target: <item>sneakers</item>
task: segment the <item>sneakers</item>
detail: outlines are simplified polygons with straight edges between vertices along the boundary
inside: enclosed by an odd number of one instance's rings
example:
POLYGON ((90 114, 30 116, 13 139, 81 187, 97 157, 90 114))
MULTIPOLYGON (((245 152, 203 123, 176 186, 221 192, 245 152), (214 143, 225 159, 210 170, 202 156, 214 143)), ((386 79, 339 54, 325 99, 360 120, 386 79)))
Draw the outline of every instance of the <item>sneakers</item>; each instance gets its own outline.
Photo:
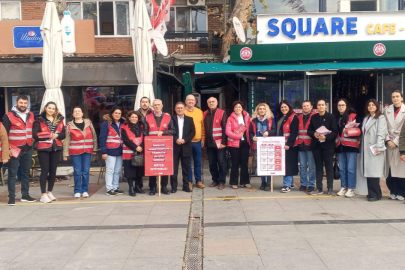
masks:
POLYGON ((106 195, 109 196, 117 196, 117 194, 114 190, 110 190, 106 192, 106 195))
POLYGON ((291 191, 291 188, 287 186, 283 186, 280 191, 283 193, 286 193, 291 191))
POLYGON ((396 198, 396 200, 403 201, 405 200, 405 198, 403 196, 399 195, 397 195, 396 198))
POLYGON ((310 191, 310 195, 322 195, 323 194, 323 190, 319 189, 314 189, 311 193, 310 191))
POLYGON ((395 194, 391 194, 388 198, 388 199, 395 200, 396 199, 396 195, 395 194))
POLYGON ((299 191, 306 191, 307 189, 307 187, 302 185, 299 189, 299 191))
POLYGON ((346 197, 350 198, 355 196, 355 194, 354 189, 348 189, 348 190, 345 195, 345 197, 346 197))
POLYGON ((21 200, 21 202, 27 202, 32 203, 37 201, 28 195, 25 196, 23 196, 21 200))
POLYGON ((333 188, 328 188, 328 195, 332 196, 336 196, 336 194, 333 190, 333 188))
POLYGON ((52 193, 47 193, 47 197, 52 201, 56 201, 56 199, 53 195, 52 193))
POLYGON ((15 206, 15 198, 9 198, 8 204, 6 205, 11 206, 15 206))
POLYGON ((123 195, 124 193, 122 190, 118 189, 117 188, 114 192, 118 195, 123 195))
POLYGON ((295 187, 294 183, 291 184, 291 189, 294 189, 295 187))
POLYGON ((238 187, 239 186, 235 185, 230 186, 233 188, 231 189, 238 189, 238 187))
POLYGON ((343 186, 337 194, 337 196, 345 196, 345 194, 349 191, 345 188, 343 186))
POLYGON ((315 187, 311 186, 309 186, 307 190, 309 193, 314 191, 315 189, 315 187))
POLYGON ((80 198, 81 196, 81 194, 79 193, 75 193, 74 196, 74 198, 80 198))
POLYGON ((89 196, 88 192, 83 192, 82 197, 84 198, 88 198, 89 196))
POLYGON ((53 201, 46 195, 42 195, 40 201, 42 203, 50 203, 53 201))

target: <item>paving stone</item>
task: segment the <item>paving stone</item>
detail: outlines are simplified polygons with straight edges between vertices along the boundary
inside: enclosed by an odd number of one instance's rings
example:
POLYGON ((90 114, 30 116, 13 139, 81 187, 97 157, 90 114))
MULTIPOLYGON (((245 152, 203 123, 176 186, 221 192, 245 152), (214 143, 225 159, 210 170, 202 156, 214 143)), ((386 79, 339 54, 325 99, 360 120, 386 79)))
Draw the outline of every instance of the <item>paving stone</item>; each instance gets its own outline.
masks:
POLYGON ((128 259, 123 269, 126 270, 140 269, 145 270, 167 270, 182 269, 183 262, 183 258, 167 258, 164 257, 160 258, 134 258, 128 259))
POLYGON ((204 258, 212 256, 218 256, 239 255, 258 255, 258 251, 254 242, 253 239, 213 239, 209 238, 204 240, 204 258))
POLYGON ((92 269, 122 269, 125 265, 127 261, 127 259, 78 259, 71 259, 63 268, 63 270, 71 270, 92 269))
POLYGON ((239 256, 215 256, 205 257, 203 267, 207 270, 247 270, 245 269, 254 270, 260 270, 264 269, 262 259, 258 256, 249 256, 241 255, 239 256))
POLYGON ((205 227, 204 230, 204 239, 252 239, 253 237, 249 227, 247 226, 223 226, 218 227, 205 227))
POLYGON ((155 260, 159 260, 161 258, 183 258, 185 245, 185 241, 174 240, 168 241, 163 238, 160 240, 150 240, 143 238, 138 240, 130 253, 129 258, 133 259, 136 258, 159 258, 155 260))

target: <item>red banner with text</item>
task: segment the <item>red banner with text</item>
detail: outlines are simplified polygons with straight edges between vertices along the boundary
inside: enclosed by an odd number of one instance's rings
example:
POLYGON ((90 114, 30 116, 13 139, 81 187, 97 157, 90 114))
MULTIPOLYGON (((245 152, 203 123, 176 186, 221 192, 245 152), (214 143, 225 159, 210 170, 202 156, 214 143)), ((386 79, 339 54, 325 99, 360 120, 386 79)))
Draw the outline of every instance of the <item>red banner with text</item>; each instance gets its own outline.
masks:
POLYGON ((164 136, 160 137, 154 136, 146 136, 144 144, 145 144, 145 176, 164 176, 173 175, 173 136, 164 136))

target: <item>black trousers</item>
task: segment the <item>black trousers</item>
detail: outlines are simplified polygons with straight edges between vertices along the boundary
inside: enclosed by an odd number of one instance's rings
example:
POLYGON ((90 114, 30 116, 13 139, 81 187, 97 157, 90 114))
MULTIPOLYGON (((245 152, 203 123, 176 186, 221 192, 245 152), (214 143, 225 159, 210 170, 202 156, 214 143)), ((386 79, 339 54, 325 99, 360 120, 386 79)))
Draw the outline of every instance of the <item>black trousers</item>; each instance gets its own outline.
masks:
POLYGON ((181 161, 183 184, 183 188, 188 186, 189 180, 190 159, 190 157, 183 157, 183 152, 181 148, 177 149, 175 149, 173 154, 174 170, 174 174, 170 178, 171 189, 173 190, 177 190, 178 184, 178 169, 180 161, 181 161))
POLYGON ((242 146, 238 148, 232 147, 228 147, 229 153, 230 151, 232 165, 231 168, 230 181, 230 185, 238 185, 239 179, 239 166, 240 168, 240 185, 250 184, 249 174, 248 171, 249 149, 249 145, 242 145, 242 146))
POLYGON ((43 151, 39 151, 38 153, 38 157, 41 169, 40 179, 40 183, 41 193, 46 193, 46 190, 50 192, 52 192, 54 186, 56 175, 57 166, 60 159, 60 155, 61 151, 53 151, 49 152, 43 151), (46 189, 47 179, 48 181, 48 189, 46 189))
POLYGON ((220 184, 225 184, 226 180, 227 171, 226 150, 226 148, 220 149, 215 148, 217 147, 208 147, 207 150, 209 161, 209 169, 212 177, 212 181, 217 183, 220 184))
POLYGON ((144 174, 144 167, 136 167, 131 165, 131 160, 125 160, 123 161, 124 167, 124 175, 127 180, 130 189, 131 188, 132 188, 135 182, 135 186, 137 186, 142 187, 142 178, 144 174))
MULTIPOLYGON (((157 177, 153 176, 149 177, 149 185, 150 189, 155 188, 157 188, 157 177)), ((167 187, 168 181, 168 176, 161 176, 161 187, 167 187)))
POLYGON ((371 178, 367 177, 367 179, 368 193, 367 198, 375 198, 379 199, 382 198, 382 193, 380 185, 380 178, 371 178))
POLYGON ((404 196, 405 198, 405 178, 392 177, 391 174, 391 168, 389 171, 389 174, 386 180, 387 187, 389 188, 391 194, 404 196))
POLYGON ((316 185, 318 189, 323 189, 323 165, 325 165, 325 168, 327 180, 327 188, 333 188, 333 164, 335 149, 322 149, 321 145, 317 143, 317 146, 313 149, 312 150, 314 158, 316 169, 316 185))

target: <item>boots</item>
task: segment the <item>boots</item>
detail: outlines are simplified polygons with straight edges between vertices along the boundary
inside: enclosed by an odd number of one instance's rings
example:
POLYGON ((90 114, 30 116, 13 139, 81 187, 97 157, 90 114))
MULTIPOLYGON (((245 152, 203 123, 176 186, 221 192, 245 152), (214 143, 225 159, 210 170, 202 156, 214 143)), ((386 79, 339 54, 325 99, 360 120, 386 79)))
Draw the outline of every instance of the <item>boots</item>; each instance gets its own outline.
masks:
POLYGON ((130 187, 129 190, 129 196, 135 197, 136 195, 135 191, 133 187, 130 187))
POLYGON ((262 182, 260 188, 258 189, 263 190, 264 190, 266 185, 266 183, 264 182, 262 182))
POLYGON ((142 189, 143 188, 140 188, 137 184, 134 189, 134 192, 142 194, 146 194, 145 193, 142 189))

